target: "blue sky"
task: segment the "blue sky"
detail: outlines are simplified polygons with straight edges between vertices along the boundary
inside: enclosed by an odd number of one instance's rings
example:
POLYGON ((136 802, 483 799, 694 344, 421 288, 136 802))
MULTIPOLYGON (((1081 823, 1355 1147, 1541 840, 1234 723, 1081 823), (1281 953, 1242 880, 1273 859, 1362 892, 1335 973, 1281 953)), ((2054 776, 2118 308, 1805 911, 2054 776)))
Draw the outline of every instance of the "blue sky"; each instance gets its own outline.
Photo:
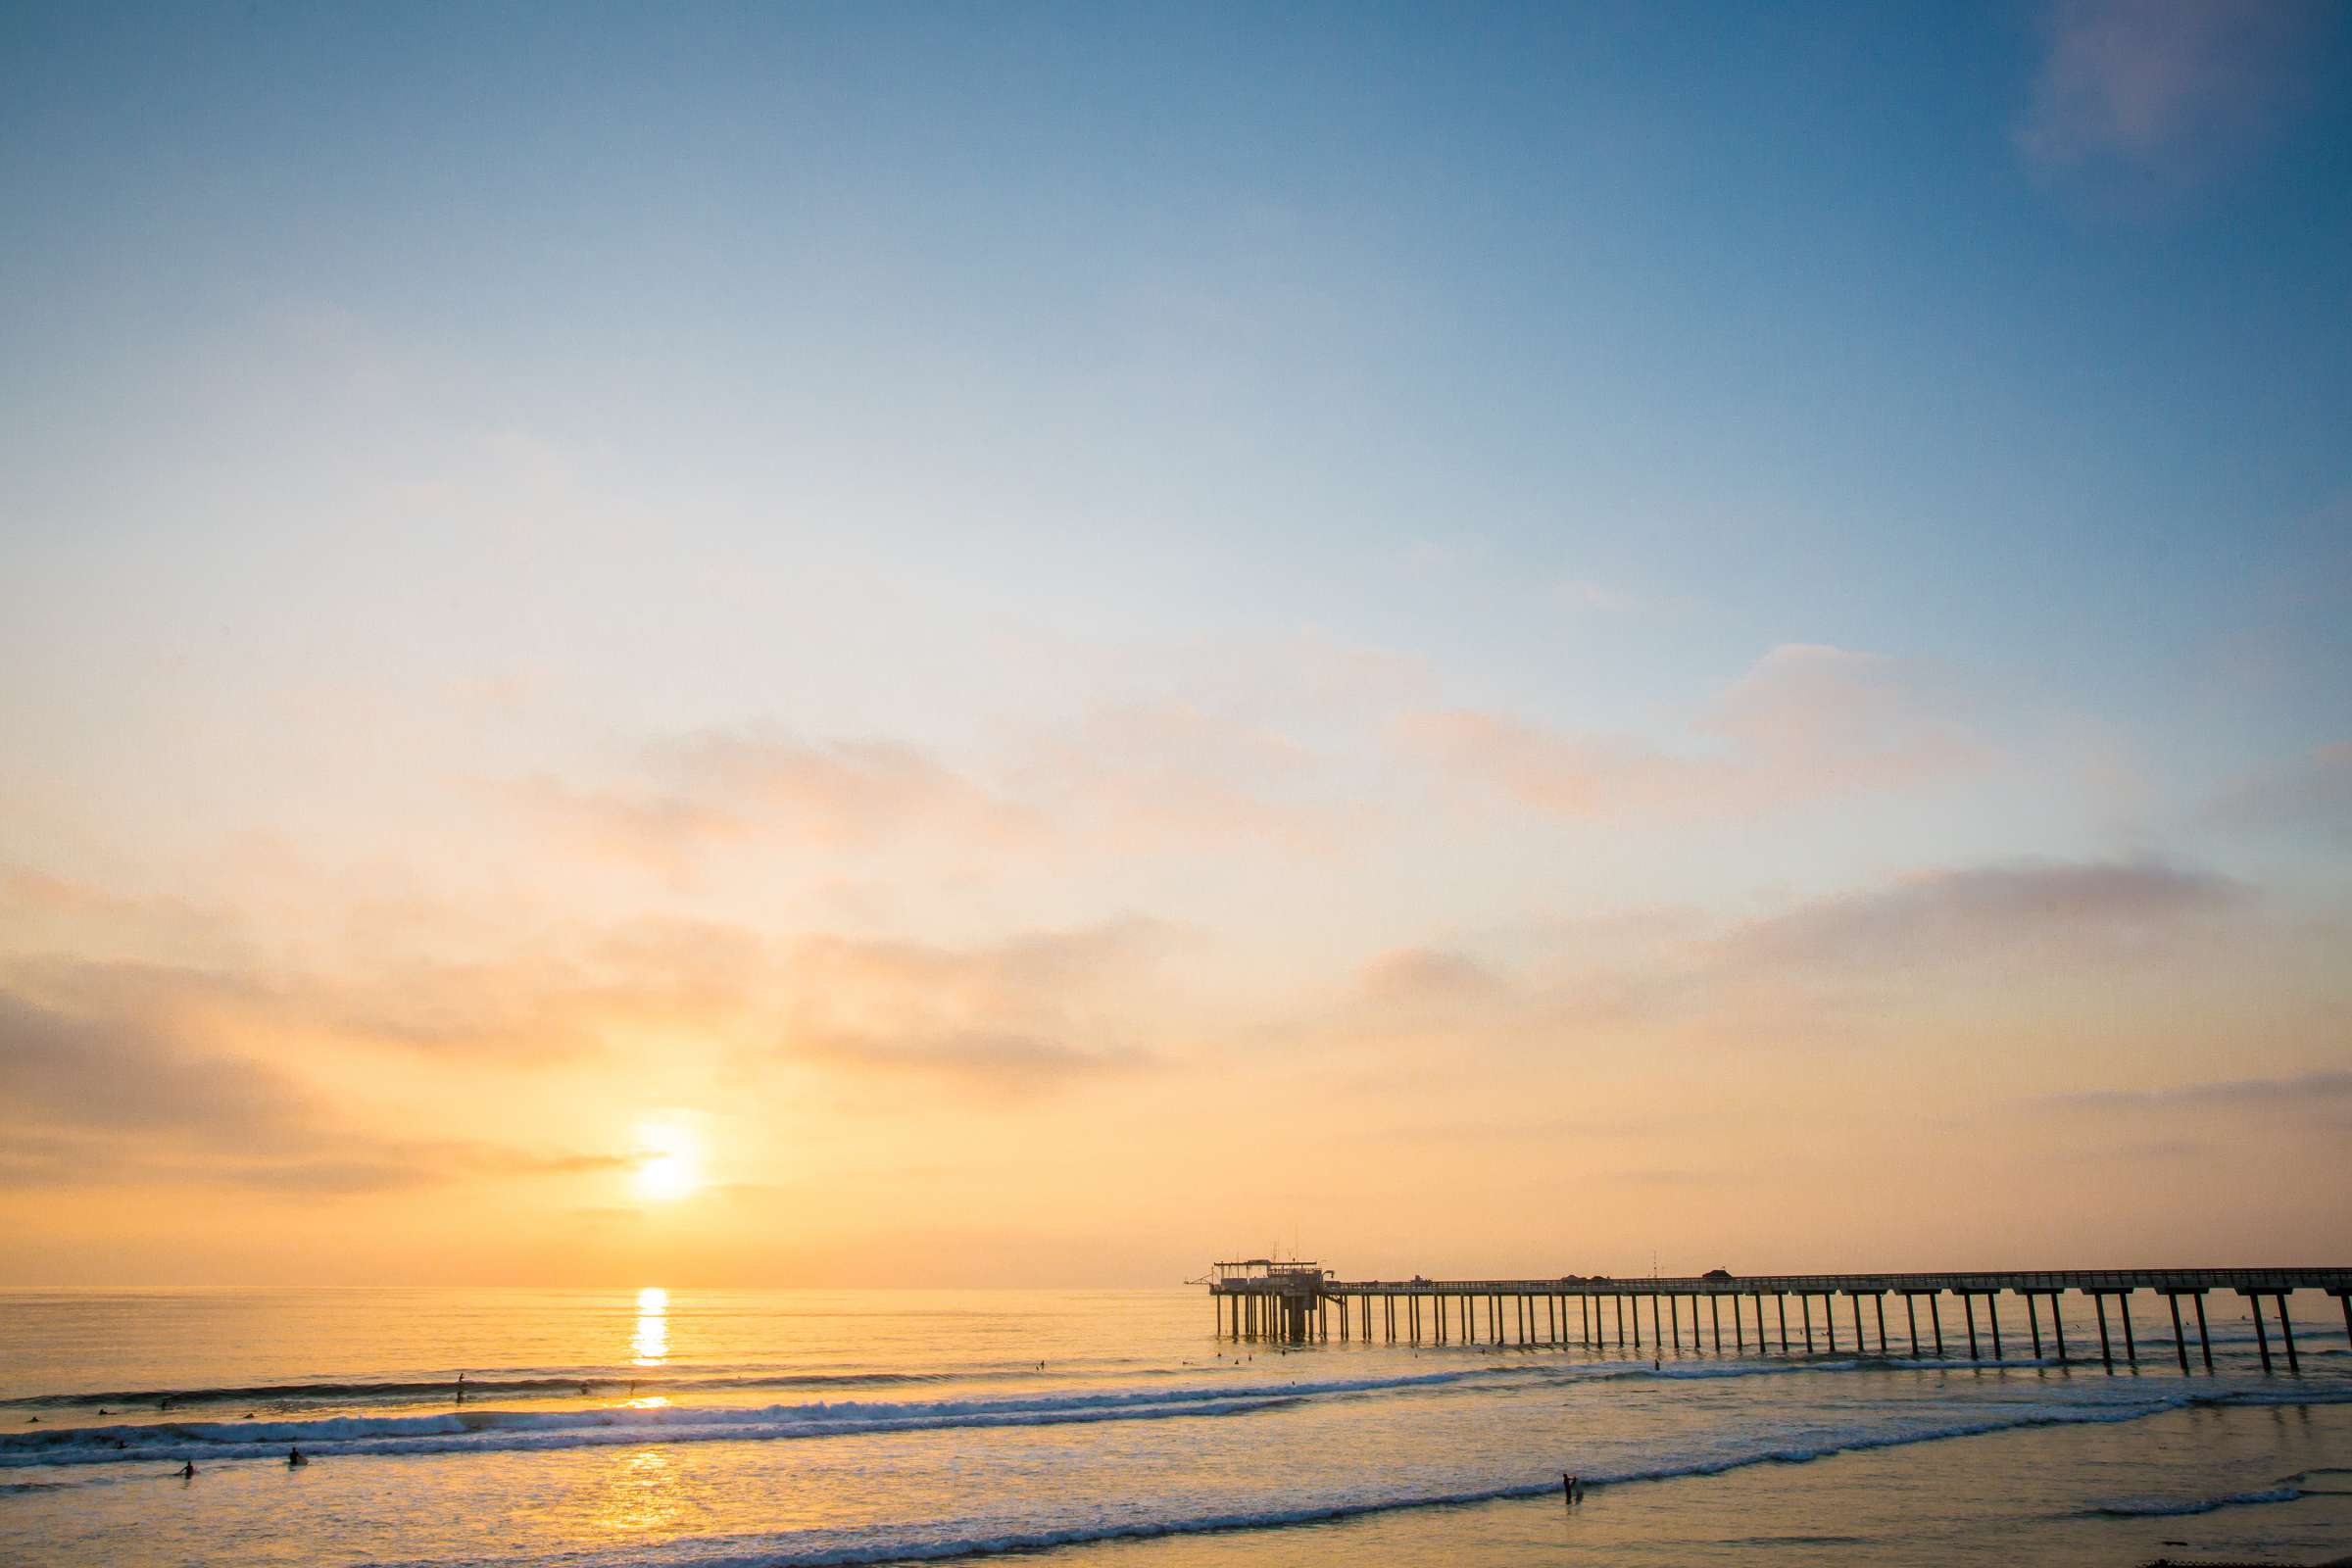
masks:
MULTIPOLYGON (((1764 923, 1876 899, 1963 936, 2010 906, 2130 929, 2076 977, 2117 992, 2186 912, 2241 921, 2209 951, 2293 971, 2275 1013, 2214 979, 2231 1083, 2338 1069, 2344 991, 2318 956, 2342 930, 2352 763, 2352 24, 2334 7, 2070 4, 1998 7, 10 7, 0 15, 0 860, 20 891, 0 916, 14 996, 83 1022, 151 1007, 58 976, 123 964, 343 1001, 159 1045, 283 1072, 288 1039, 356 1083, 402 1073, 357 929, 396 906, 461 1018, 500 1011, 458 976, 566 964, 637 921, 698 921, 802 956, 843 940, 1003 956, 1045 932, 1183 931, 1196 987, 1156 1015, 1307 1054, 1394 976, 1480 974, 1541 993, 1594 923, 1679 933, 1602 966, 1629 996, 1679 988, 1764 923), (1930 919, 1909 900, 1920 877, 1955 901, 1930 919)), ((1068 1055, 1004 1055, 1004 1020, 938 1021, 858 1060, 937 1067, 1188 1058, 1120 1008, 1025 991, 1023 1031, 1068 1055)), ((800 971, 747 960, 738 1008, 679 1029, 712 1072, 791 1031, 800 971)), ((1474 1053, 1638 1025, 1472 1011, 1415 1048, 1474 1053)), ((2030 1023, 2087 1094, 2116 1067, 2056 997, 2030 1023)), ((1772 1001, 1740 991, 1712 1015, 1797 1030, 1772 1001)), ((2186 1039, 2126 1088, 2184 1083, 2198 1054, 2186 1039)), ((791 1070, 851 1072, 849 1054, 784 1046, 791 1070)))

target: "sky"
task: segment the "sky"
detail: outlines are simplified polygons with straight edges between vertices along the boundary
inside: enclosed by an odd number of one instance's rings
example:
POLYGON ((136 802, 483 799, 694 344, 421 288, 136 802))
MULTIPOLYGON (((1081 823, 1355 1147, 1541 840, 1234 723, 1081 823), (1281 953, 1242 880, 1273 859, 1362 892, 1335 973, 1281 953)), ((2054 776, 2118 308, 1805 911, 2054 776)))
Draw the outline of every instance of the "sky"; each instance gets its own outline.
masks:
POLYGON ((1306 1255, 1354 1276, 2343 1262, 2352 1230, 2352 15, 2339 5, 2061 2, 1981 6, 0 6, 0 1284, 1172 1285, 1224 1256, 1306 1255))

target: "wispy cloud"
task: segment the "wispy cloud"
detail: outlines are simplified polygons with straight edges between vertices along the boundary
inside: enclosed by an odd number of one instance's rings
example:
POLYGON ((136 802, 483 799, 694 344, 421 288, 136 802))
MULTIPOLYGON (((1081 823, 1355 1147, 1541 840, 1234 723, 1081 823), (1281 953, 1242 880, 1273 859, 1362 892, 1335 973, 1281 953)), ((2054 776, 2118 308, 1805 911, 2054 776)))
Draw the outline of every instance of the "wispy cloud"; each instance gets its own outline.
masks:
POLYGON ((841 740, 813 743, 764 728, 707 732, 654 748, 655 766, 693 796, 722 801, 769 833, 820 847, 866 847, 906 830, 936 827, 965 838, 1018 840, 1033 837, 1037 829, 1029 814, 919 747, 879 739, 841 740))
POLYGON ((1784 645, 1771 651, 1690 722, 1690 745, 1675 750, 1636 736, 1567 733, 1497 712, 1461 709, 1409 714, 1395 726, 1398 745, 1461 782, 1546 814, 1591 820, 1642 815, 1737 815, 1850 794, 1908 788, 1983 767, 1990 757, 1945 702, 1929 694, 1901 661, 1817 645, 1784 645))
POLYGON ((1169 950, 1175 933, 1151 922, 1128 920, 1084 929, 1030 932, 1003 942, 961 947, 819 937, 796 945, 787 961, 789 998, 780 1045, 784 1055, 856 1076, 926 1077, 1002 1096, 1024 1096, 1154 1067, 1160 1056, 1144 1039, 1153 972, 1169 950))
POLYGON ((1648 593, 1619 584, 1582 577, 1568 577, 1554 585, 1553 598, 1570 611, 1619 616, 1679 613, 1691 610, 1693 602, 1688 596, 1648 593))
POLYGON ((2319 747, 2305 757, 2284 764, 2256 770, 2222 792, 2208 807, 2209 820, 2230 827, 2284 831, 2315 829, 2352 837, 2352 742, 2340 741, 2319 747))
POLYGON ((952 764, 927 749, 881 739, 804 739, 759 724, 662 739, 639 748, 632 775, 590 783, 540 775, 493 787, 494 796, 564 849, 643 871, 687 892, 716 858, 769 853, 870 862, 910 847, 978 867, 1036 858, 1166 853, 1252 844, 1300 856, 1330 856, 1374 809, 1332 784, 1322 756, 1272 723, 1240 710, 1255 706, 1346 710, 1366 700, 1346 684, 1356 677, 1335 660, 1288 673, 1306 693, 1236 687, 1222 707, 1190 697, 1160 696, 1096 704, 1070 718, 1004 728, 985 764, 952 764))
POLYGON ((860 1074, 902 1074, 932 1078, 997 1095, 1026 1096, 1063 1088, 1088 1079, 1146 1071, 1162 1064, 1150 1054, 1130 1049, 1094 1049, 1050 1038, 983 1031, 955 1033, 933 1037, 796 1033, 790 1047, 795 1056, 860 1074))
POLYGON ((465 1140, 386 1138, 350 1125, 324 1096, 279 1066, 211 1047, 166 1020, 134 1009, 86 1014, 63 1010, 0 989, 0 1118, 13 1130, 0 1138, 0 1172, 17 1185, 201 1184, 327 1197, 434 1185, 469 1177, 564 1174, 618 1167, 628 1156, 532 1150, 465 1140))
POLYGON ((2289 0, 2220 4, 2213 0, 2060 0, 2043 17, 2044 50, 2029 107, 2015 131, 2016 144, 2030 166, 2045 175, 2066 175, 2103 168, 2125 171, 2177 186, 2194 184, 2242 153, 2271 129, 2300 94, 2300 48, 2328 19, 2326 7, 2289 0))
POLYGON ((49 1126, 136 1131, 200 1130, 230 1142, 285 1125, 305 1112, 309 1100, 287 1076, 253 1061, 190 1047, 135 1016, 76 1017, 0 991, 0 1099, 12 1121, 49 1126))
POLYGON ((1267 724, 1214 710, 1194 700, 1165 698, 1095 706, 1074 722, 1043 730, 1022 743, 1011 776, 1012 790, 1068 840, 1127 851, 1253 843, 1299 853, 1323 853, 1333 848, 1350 811, 1312 798, 1319 760, 1305 746, 1267 724))
POLYGON ((2159 863, 2042 862, 1955 868, 1919 873, 1880 887, 1815 901, 1793 910, 1742 926, 1726 939, 1723 951, 1742 966, 1906 972, 2024 955, 2048 965, 2169 951, 2182 936, 2248 906, 2252 890, 2211 873, 2159 863))
POLYGON ((2047 1108, 2074 1111, 2204 1110, 2230 1108, 2254 1109, 2340 1107, 2352 1102, 2352 1070, 2320 1070, 2284 1077, 2263 1077, 2194 1082, 2153 1089, 2113 1089, 2068 1092, 2035 1097, 2034 1103, 2047 1108))

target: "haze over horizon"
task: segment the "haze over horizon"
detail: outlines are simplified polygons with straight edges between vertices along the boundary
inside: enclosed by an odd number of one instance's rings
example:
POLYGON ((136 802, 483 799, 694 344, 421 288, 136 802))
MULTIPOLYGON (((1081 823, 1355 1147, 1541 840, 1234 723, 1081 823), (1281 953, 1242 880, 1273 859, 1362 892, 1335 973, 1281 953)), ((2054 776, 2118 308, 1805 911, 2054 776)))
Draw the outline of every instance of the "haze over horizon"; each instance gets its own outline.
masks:
POLYGON ((2288 1262, 2352 1257, 2352 11, 2077 3, 2008 8, 17 8, 0 26, 0 1284, 1139 1285, 1280 1248, 1362 1276, 2288 1262))

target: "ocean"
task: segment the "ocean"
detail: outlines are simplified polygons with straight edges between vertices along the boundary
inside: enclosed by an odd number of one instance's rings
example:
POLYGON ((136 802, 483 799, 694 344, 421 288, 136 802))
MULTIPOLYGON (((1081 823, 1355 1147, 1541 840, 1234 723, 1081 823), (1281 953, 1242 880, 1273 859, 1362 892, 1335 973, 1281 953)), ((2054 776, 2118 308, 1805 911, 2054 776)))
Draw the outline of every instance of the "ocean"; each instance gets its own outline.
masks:
POLYGON ((2085 1303, 2068 1301, 2073 1363, 2026 1359, 2011 1328, 2003 1366, 1933 1363, 1875 1353, 1776 1354, 1326 1344, 1289 1349, 1218 1340, 1204 1292, 752 1292, 645 1289, 608 1292, 452 1290, 23 1291, 0 1293, 0 1562, 34 1564, 521 1564, 589 1568, 934 1562, 1017 1550, 1055 1563, 1158 1568, 1306 1561, 1691 1564, 2131 1564, 2162 1556, 2307 1563, 2352 1552, 2352 1358, 2334 1300, 2296 1299, 2302 1377, 2262 1374, 2241 1301, 2214 1296, 2217 1372, 2180 1375, 2161 1301, 2137 1300, 2138 1369, 2102 1371, 2085 1303), (1575 1508, 1560 1495, 1566 1470, 1588 1486, 1575 1508))

